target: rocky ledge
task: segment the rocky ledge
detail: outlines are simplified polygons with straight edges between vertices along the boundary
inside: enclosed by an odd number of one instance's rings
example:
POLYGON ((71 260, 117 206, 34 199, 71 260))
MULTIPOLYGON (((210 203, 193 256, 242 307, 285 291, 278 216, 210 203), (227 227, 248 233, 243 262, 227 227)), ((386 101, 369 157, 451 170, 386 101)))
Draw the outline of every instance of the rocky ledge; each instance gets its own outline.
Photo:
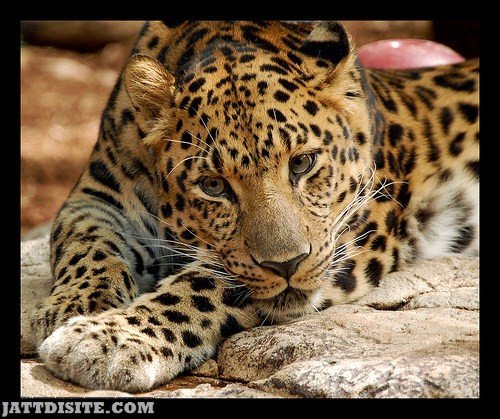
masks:
POLYGON ((48 237, 22 242, 21 255, 22 312, 21 317, 21 391, 23 397, 97 397, 144 396, 161 398, 190 397, 220 398, 319 397, 376 398, 409 397, 415 398, 434 397, 479 398, 479 257, 448 257, 432 261, 422 261, 410 269, 388 275, 376 290, 354 304, 336 306, 285 325, 260 327, 234 335, 223 344, 214 360, 209 360, 195 371, 149 393, 132 395, 113 391, 91 391, 57 379, 37 359, 30 337, 27 318, 34 305, 48 294, 52 282, 50 278, 48 237))

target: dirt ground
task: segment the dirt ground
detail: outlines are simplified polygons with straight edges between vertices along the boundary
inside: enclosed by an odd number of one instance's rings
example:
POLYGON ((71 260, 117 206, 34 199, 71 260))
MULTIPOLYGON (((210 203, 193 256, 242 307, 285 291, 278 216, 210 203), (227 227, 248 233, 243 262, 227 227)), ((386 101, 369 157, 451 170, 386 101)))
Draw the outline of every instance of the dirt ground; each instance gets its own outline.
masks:
MULTIPOLYGON (((21 46, 21 235, 31 228, 53 218, 71 190, 87 162, 97 137, 100 116, 117 77, 129 54, 132 43, 128 41, 107 44, 103 49, 93 53, 80 53, 69 50, 27 45, 21 46)), ((359 47, 374 40, 392 38, 432 38, 431 22, 427 21, 350 21, 344 23, 359 47)))

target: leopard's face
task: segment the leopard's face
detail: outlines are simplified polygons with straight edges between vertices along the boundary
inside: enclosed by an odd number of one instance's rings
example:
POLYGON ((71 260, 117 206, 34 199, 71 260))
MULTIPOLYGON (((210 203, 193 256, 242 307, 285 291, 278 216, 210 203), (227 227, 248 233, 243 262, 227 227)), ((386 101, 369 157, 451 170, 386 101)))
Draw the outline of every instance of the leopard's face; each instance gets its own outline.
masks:
POLYGON ((289 57, 247 47, 239 49, 227 46, 191 68, 178 83, 167 111, 164 111, 146 141, 155 156, 161 196, 161 215, 167 236, 179 243, 176 249, 207 263, 208 269, 222 270, 221 278, 234 283, 244 284, 251 298, 271 301, 276 310, 302 309, 304 305, 313 303, 315 294, 332 276, 332 263, 339 255, 338 239, 346 227, 345 220, 365 165, 365 151, 359 144, 367 142, 368 130, 362 132, 353 119, 356 114, 365 112, 361 86, 353 95, 352 83, 347 100, 358 99, 349 103, 349 111, 324 92, 322 73, 313 65, 299 64, 289 57))

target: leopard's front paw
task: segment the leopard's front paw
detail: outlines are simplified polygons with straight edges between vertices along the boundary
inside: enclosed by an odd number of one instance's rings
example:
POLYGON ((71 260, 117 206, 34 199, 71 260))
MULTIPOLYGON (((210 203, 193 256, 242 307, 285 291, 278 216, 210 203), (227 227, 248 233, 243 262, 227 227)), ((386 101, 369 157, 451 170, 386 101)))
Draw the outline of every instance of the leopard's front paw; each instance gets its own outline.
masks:
POLYGON ((95 389, 110 389, 133 392, 144 391, 167 381, 179 373, 182 368, 179 362, 178 356, 174 356, 173 348, 158 344, 156 339, 131 326, 126 320, 124 316, 104 314, 96 317, 75 317, 66 324, 54 331, 40 346, 39 353, 46 366, 57 376, 65 380, 70 380, 85 387, 95 389))

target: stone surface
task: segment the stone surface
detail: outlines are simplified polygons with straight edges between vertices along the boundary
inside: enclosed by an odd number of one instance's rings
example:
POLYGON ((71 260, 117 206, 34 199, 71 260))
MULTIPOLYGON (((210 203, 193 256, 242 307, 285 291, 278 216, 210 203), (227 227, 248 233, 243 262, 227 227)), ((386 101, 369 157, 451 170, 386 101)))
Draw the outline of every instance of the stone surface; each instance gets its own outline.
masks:
MULTIPOLYGON (((224 342, 215 360, 209 360, 187 376, 179 377, 158 389, 137 396, 164 398, 295 397, 344 397, 377 398, 400 397, 479 397, 479 257, 447 257, 433 261, 421 261, 410 269, 388 275, 376 290, 353 304, 332 307, 318 314, 313 314, 283 325, 260 327, 235 335, 224 342)), ((47 295, 52 283, 48 263, 48 237, 23 243, 21 251, 22 311, 22 354, 33 354, 34 349, 30 343, 27 316, 33 306, 47 295)), ((108 397, 135 396, 120 392, 90 391, 54 378, 37 360, 22 360, 22 396, 75 396, 108 397)))
POLYGON ((48 295, 53 283, 49 263, 49 246, 48 237, 47 235, 41 239, 23 242, 21 244, 21 347, 21 355, 32 355, 37 352, 30 338, 30 332, 29 317, 34 307, 48 295))
POLYGON ((186 389, 180 389, 172 391, 163 391, 161 390, 149 392, 146 397, 165 398, 274 398, 279 396, 250 388, 241 384, 235 383, 237 384, 229 384, 221 388, 214 387, 209 384, 201 384, 194 388, 186 389))
POLYGON ((218 366, 215 360, 211 359, 209 359, 197 368, 191 372, 192 375, 204 377, 210 377, 215 378, 219 376, 219 373, 218 366))
POLYGON ((24 234, 20 237, 22 242, 26 241, 37 240, 45 237, 49 235, 51 230, 52 224, 52 220, 50 221, 42 224, 29 230, 24 234))
POLYGON ((43 364, 35 360, 25 360, 21 362, 21 397, 80 397, 89 391, 83 388, 68 382, 63 381, 53 376, 51 372, 43 366, 43 364))
POLYGON ((356 305, 342 305, 325 310, 322 315, 310 315, 290 324, 257 328, 235 335, 226 341, 219 352, 218 361, 221 378, 246 382, 266 378, 292 363, 314 359, 326 359, 330 362, 337 362, 343 360, 370 360, 382 357, 392 357, 438 347, 454 347, 463 343, 478 342, 478 312, 446 308, 434 309, 425 308, 405 311, 383 311, 356 305))
POLYGON ((400 355, 383 356, 338 360, 322 358, 318 360, 312 360, 295 362, 280 370, 269 378, 252 383, 259 388, 278 390, 294 395, 303 397, 368 398, 421 398, 478 397, 478 379, 479 367, 477 359, 478 343, 469 343, 455 346, 437 346, 431 349, 411 351, 400 355))
MULTIPOLYGON (((479 258, 473 257, 453 256, 435 260, 421 261, 409 269, 387 275, 381 282, 380 286, 355 303, 359 305, 367 305, 379 309, 392 309, 399 308, 406 303, 419 296, 427 294, 463 292, 463 289, 471 288, 471 291, 478 290, 479 278, 479 258)), ((438 306, 450 307, 449 300, 439 298, 435 300, 438 306)), ((479 310, 478 297, 467 304, 472 304, 470 309, 479 310)))

